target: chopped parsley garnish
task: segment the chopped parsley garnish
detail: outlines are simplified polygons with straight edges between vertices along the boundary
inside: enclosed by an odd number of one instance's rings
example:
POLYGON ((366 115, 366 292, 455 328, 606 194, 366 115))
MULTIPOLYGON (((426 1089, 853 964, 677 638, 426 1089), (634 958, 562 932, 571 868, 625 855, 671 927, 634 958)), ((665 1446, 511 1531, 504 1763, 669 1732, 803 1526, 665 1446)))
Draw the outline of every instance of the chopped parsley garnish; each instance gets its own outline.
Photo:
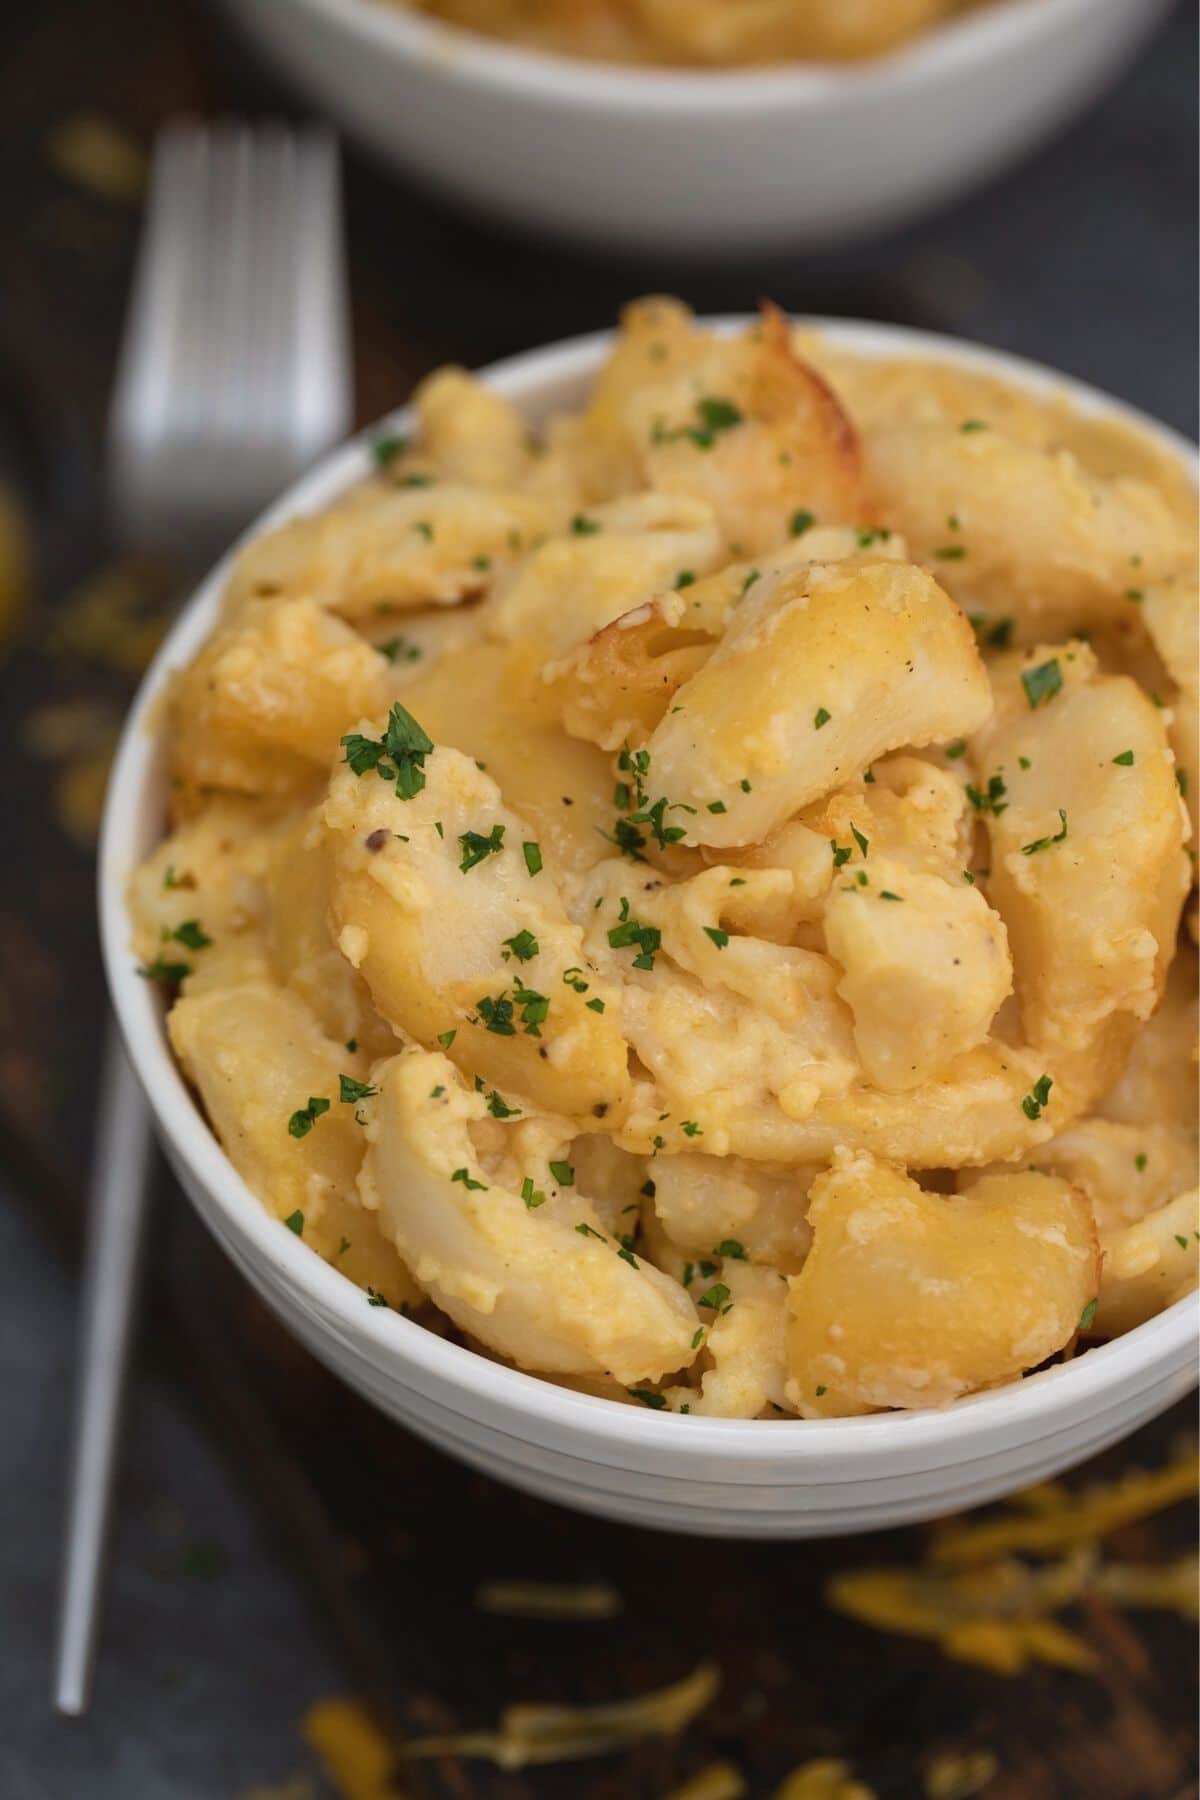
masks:
POLYGON ((965 739, 959 738, 946 745, 945 754, 949 760, 957 760, 965 754, 967 746, 965 739))
POLYGON ((572 534, 582 536, 597 534, 601 531, 602 527, 600 522, 582 513, 578 513, 573 516, 570 527, 572 534))
POLYGON ((653 1410, 664 1410, 667 1406, 666 1397, 649 1389, 635 1388, 630 1388, 626 1390, 630 1397, 635 1399, 653 1410))
POLYGON ((178 887, 183 884, 177 879, 173 865, 168 865, 164 873, 162 885, 164 889, 170 890, 178 887))
POLYGON ((800 509, 793 513, 789 523, 789 532, 792 537, 802 536, 814 526, 816 522, 814 513, 806 509, 800 509))
POLYGON ((488 1191, 486 1184, 471 1177, 467 1168, 463 1167, 455 1170, 450 1178, 453 1183, 460 1183, 470 1191, 488 1191))
POLYGON ((168 934, 169 938, 179 942, 189 949, 197 950, 210 946, 213 940, 203 929, 197 920, 185 920, 168 934))
POLYGON ((192 972, 191 965, 185 962, 164 960, 160 954, 152 963, 138 967, 137 973, 145 979, 162 981, 170 985, 177 985, 192 972))
POLYGON ((1133 766, 1135 759, 1133 749, 1128 749, 1115 756, 1112 760, 1113 763, 1120 766, 1133 766))
POLYGON ((963 560, 967 554, 966 547, 960 544, 937 547, 934 551, 934 557, 939 560, 963 560))
POLYGON ((498 1091, 494 1089, 488 1095, 487 1104, 488 1112, 497 1119, 502 1119, 520 1116, 522 1108, 510 1106, 498 1091))
POLYGON ((853 853, 849 846, 839 846, 834 838, 829 840, 833 861, 833 865, 835 869, 839 868, 849 861, 853 853))
POLYGON ((531 1177, 524 1177, 521 1186, 521 1196, 527 1208, 532 1210, 544 1204, 547 1198, 544 1192, 536 1188, 531 1177))
MULTIPOLYGON (((740 593, 739 598, 743 598, 753 584, 761 578, 761 571, 757 569, 752 569, 744 579, 740 593)), ((797 535, 794 531, 792 535, 797 535)), ((797 518, 802 515, 796 515, 797 518)))
POLYGON ((583 1236, 592 1238, 602 1243, 607 1243, 607 1238, 601 1233, 585 1222, 580 1221, 574 1228, 577 1233, 583 1236))
POLYGON ((685 569, 678 572, 674 584, 676 590, 684 589, 695 583, 696 577, 693 571, 685 569))
POLYGON ((1053 1082, 1048 1074, 1042 1074, 1034 1084, 1030 1093, 1023 1097, 1021 1104, 1024 1115, 1032 1121, 1038 1120, 1047 1105, 1053 1082))
POLYGON ((859 548, 868 548, 878 542, 885 542, 891 538, 891 531, 884 528, 858 527, 855 534, 857 543, 859 548))
POLYGON ((512 1001, 502 995, 497 998, 484 996, 478 1003, 478 1015, 487 1030, 497 1035, 515 1036, 512 1001))
POLYGON ((427 542, 432 542, 434 535, 434 529, 431 523, 425 519, 413 522, 412 529, 427 542))
POLYGON ((605 1010, 605 1003, 602 998, 596 997, 584 1003, 588 1009, 598 1013, 603 1013, 605 1010))
POLYGON ((535 935, 526 928, 503 941, 502 955, 506 961, 510 955, 522 963, 531 960, 539 954, 539 944, 535 935))
POLYGON ((1062 689, 1062 676, 1061 667, 1057 658, 1052 658, 1043 663, 1022 672, 1021 680, 1030 708, 1034 709, 1053 698, 1062 689))
POLYGON ((345 760, 355 775, 361 777, 373 768, 383 780, 394 780, 398 797, 405 800, 411 799, 425 787, 424 759, 434 748, 433 743, 412 716, 398 701, 392 705, 382 739, 370 739, 361 734, 349 734, 340 740, 346 752, 345 760))
POLYGON ((738 407, 728 399, 714 396, 704 396, 695 403, 697 423, 669 430, 660 423, 656 424, 652 436, 652 441, 659 443, 686 439, 702 451, 712 448, 719 433, 732 429, 743 422, 743 415, 738 407))
POLYGON ((351 1241, 342 1234, 336 1254, 339 1258, 347 1252, 351 1247, 351 1241))
POLYGON ((631 915, 628 899, 622 897, 620 904, 620 922, 608 931, 607 937, 610 947, 617 949, 636 946, 639 953, 633 960, 632 967, 648 971, 654 969, 654 958, 661 946, 661 931, 656 927, 644 925, 631 915))
POLYGON ((879 898, 884 901, 895 902, 901 902, 904 897, 890 890, 881 890, 879 894, 879 898))
POLYGON ((722 800, 717 800, 707 804, 706 810, 711 814, 724 814, 727 810, 726 805, 722 800))
POLYGON ((656 1184, 652 1179, 648 1179, 638 1191, 642 1196, 653 1199, 656 1194, 656 1184))
POLYGON ((690 1138, 703 1134, 701 1126, 695 1121, 691 1120, 686 1120, 681 1122, 681 1129, 684 1134, 690 1138))
POLYGON ((502 849, 505 832, 504 824, 495 824, 487 835, 471 830, 459 835, 458 842, 463 855, 459 866, 461 871, 465 873, 492 855, 498 854, 502 849))
POLYGON ((522 1021, 527 1035, 540 1036, 540 1025, 546 1021, 550 1005, 548 998, 518 983, 514 989, 514 1002, 521 1010, 522 1021))
POLYGON ((437 1041, 444 1050, 448 1050, 454 1042, 456 1035, 456 1028, 437 1034, 437 1041))
POLYGON ((523 855, 527 870, 530 876, 534 876, 541 872, 543 865, 542 854, 539 845, 535 842, 525 841, 522 846, 523 855))
POLYGON ((569 1187, 574 1185, 575 1173, 573 1166, 567 1161, 551 1161, 548 1166, 555 1180, 560 1186, 569 1187))
POLYGON ((865 835, 859 831, 855 825, 851 821, 851 831, 854 838, 864 859, 868 856, 869 848, 869 841, 865 835))
POLYGON ((367 1302, 370 1307, 389 1309, 389 1303, 386 1298, 369 1285, 366 1289, 367 1302))
POLYGON ((1136 1169, 1140 1172, 1144 1172, 1147 1166, 1148 1160, 1147 1155, 1143 1152, 1139 1152, 1134 1159, 1136 1169))
POLYGON ((739 786, 744 793, 748 793, 752 791, 752 787, 748 778, 743 777, 740 781, 739 786))
POLYGON ((724 949, 729 944, 729 933, 721 928, 713 927, 704 927, 705 933, 711 940, 718 950, 724 949))
POLYGON ((1131 588, 1125 589, 1125 597, 1135 603, 1140 603, 1144 601, 1144 591, 1139 588, 1131 588))
POLYGON ((985 614, 969 613, 968 619, 977 636, 986 645, 997 648, 1004 648, 1009 644, 1014 626, 1014 620, 1009 617, 990 622, 985 614))
POLYGON ((813 722, 814 728, 818 730, 824 727, 830 721, 832 714, 823 706, 818 708, 814 716, 813 722))
POLYGON ((739 1240, 729 1238, 722 1241, 712 1252, 715 1257, 729 1258, 735 1260, 747 1260, 747 1254, 743 1245, 739 1240))
POLYGON ((698 1348, 704 1339, 705 1331, 704 1327, 700 1325, 695 1332, 691 1340, 691 1348, 694 1350, 698 1348))
POLYGON ((1063 841, 1068 834, 1067 814, 1062 808, 1058 809, 1061 823, 1059 831, 1052 836, 1045 836, 1021 847, 1021 853, 1027 856, 1040 852, 1054 844, 1063 841))
POLYGON ((419 645, 411 644, 402 636, 398 636, 376 646, 378 650, 389 662, 395 663, 402 660, 410 662, 419 660, 423 652, 419 645))
POLYGON ((339 1079, 339 1098, 342 1103, 354 1105, 361 1101, 374 1096, 379 1092, 378 1088, 341 1073, 339 1079))
POLYGON ((303 1236, 305 1216, 301 1210, 295 1209, 283 1222, 296 1236, 303 1236))
POLYGON ((960 426, 960 431, 964 433, 971 433, 988 429, 987 421, 972 418, 962 422, 960 426))
POLYGON ((423 488, 435 485, 435 478, 431 474, 417 471, 412 471, 403 476, 398 485, 404 488, 423 488))
POLYGON ((697 1302, 698 1306, 722 1313, 726 1312, 730 1309, 731 1291, 724 1282, 716 1282, 701 1295, 697 1302))
POLYGON ((331 1103, 328 1098, 310 1096, 306 1106, 293 1112, 288 1121, 288 1130, 290 1135, 297 1139, 305 1137, 312 1129, 316 1121, 320 1116, 329 1111, 331 1103))
POLYGON ((1094 1298, 1084 1307, 1079 1320, 1079 1329, 1084 1332, 1092 1326, 1098 1307, 1098 1299, 1094 1298))
POLYGON ((1181 767, 1177 767, 1175 773, 1176 785, 1181 796, 1186 797, 1188 789, 1187 771, 1181 767))
POLYGON ((378 468, 382 469, 386 468, 407 449, 407 441, 403 436, 393 434, 380 437, 372 441, 371 454, 378 468))
POLYGON ((354 1054, 358 1049, 357 1039, 352 1037, 346 1041, 344 1046, 349 1053, 354 1054))
POLYGON ((1174 1234, 1176 1242, 1180 1248, 1186 1250, 1188 1245, 1188 1240, 1186 1236, 1181 1234, 1174 1234))
POLYGON ((965 790, 968 800, 973 808, 982 813, 990 813, 997 817, 1005 811, 1009 803, 1004 797, 1006 793, 1006 785, 1001 774, 997 773, 989 778, 987 789, 981 792, 968 783, 965 790))

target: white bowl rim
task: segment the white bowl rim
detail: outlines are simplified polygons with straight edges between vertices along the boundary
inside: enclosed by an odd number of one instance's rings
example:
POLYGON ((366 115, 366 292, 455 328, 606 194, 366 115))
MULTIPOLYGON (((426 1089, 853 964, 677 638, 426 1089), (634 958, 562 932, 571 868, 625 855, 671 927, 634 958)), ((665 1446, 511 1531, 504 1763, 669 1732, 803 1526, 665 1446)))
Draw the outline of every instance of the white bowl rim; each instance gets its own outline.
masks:
POLYGON ((695 69, 609 63, 529 48, 447 23, 442 19, 381 0, 292 0, 355 36, 371 51, 418 59, 469 87, 510 90, 514 95, 566 105, 598 105, 620 112, 721 113, 799 104, 844 103, 850 94, 954 80, 968 65, 990 62, 1023 42, 1035 43, 1059 28, 1084 27, 1096 0, 997 0, 944 20, 888 53, 851 63, 798 62, 745 68, 695 69))
MULTIPOLYGON (((224 1216, 229 1232, 275 1268, 282 1279, 368 1358, 374 1349, 383 1375, 397 1358, 461 1394, 510 1418, 520 1415, 641 1450, 666 1449, 689 1464, 750 1453, 801 1469, 845 1451, 873 1462, 899 1450, 946 1451, 969 1433, 1000 1432, 1031 1441, 1053 1429, 1056 1417, 1105 1400, 1117 1387, 1179 1368, 1200 1334, 1200 1294, 1190 1293, 1145 1323, 1071 1361, 937 1409, 825 1420, 712 1418, 633 1406, 565 1388, 450 1341, 391 1309, 367 1307, 361 1291, 270 1214, 239 1175, 204 1119, 169 1049, 160 997, 135 971, 126 901, 146 790, 157 748, 161 698, 169 673, 191 657, 212 628, 219 599, 239 545, 299 512, 324 504, 371 469, 370 442, 382 432, 412 430, 412 409, 402 406, 330 453, 252 524, 192 595, 148 668, 131 705, 114 761, 101 827, 97 881, 102 956, 113 1005, 130 1058, 162 1132, 224 1216)), ((1065 396, 1080 413, 1130 424, 1196 470, 1196 448, 1181 434, 1104 392, 1033 361, 934 333, 874 322, 793 315, 793 324, 820 332, 835 346, 869 357, 909 356, 961 366, 1008 379, 1035 394, 1065 396)), ((514 400, 537 407, 539 387, 594 374, 615 334, 610 329, 560 341, 489 365, 477 373, 514 400)), ((744 328, 748 315, 702 319, 720 332, 744 328)))

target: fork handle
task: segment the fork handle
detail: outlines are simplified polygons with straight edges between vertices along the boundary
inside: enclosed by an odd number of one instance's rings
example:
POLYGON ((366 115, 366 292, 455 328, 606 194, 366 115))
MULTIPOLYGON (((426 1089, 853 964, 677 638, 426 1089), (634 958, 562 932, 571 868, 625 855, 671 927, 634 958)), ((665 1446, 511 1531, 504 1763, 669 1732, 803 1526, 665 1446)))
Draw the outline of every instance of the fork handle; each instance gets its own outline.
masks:
POLYGON ((148 1208, 148 1167, 152 1138, 148 1106, 128 1061, 115 1020, 110 1017, 104 1047, 93 1172, 88 1205, 87 1242, 63 1576, 54 1667, 54 1704, 60 1712, 76 1716, 86 1711, 90 1695, 122 1415, 148 1208))

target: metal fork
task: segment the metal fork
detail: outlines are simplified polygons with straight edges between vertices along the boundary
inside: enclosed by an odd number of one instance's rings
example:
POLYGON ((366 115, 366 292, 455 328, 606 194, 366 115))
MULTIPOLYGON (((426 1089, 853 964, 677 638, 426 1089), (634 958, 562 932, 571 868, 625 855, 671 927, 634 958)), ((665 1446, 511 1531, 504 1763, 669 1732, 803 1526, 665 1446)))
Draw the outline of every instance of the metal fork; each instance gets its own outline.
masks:
MULTIPOLYGON (((210 127, 180 122, 163 131, 155 149, 150 198, 109 418, 110 503, 115 530, 132 548, 165 550, 185 573, 197 573, 282 488, 348 428, 351 393, 337 153, 327 133, 229 122, 210 127)), ((73 1449, 54 1678, 54 1703, 65 1714, 87 1709, 94 1667, 119 1435, 146 1218, 151 1127, 146 1103, 110 1019, 103 1063, 89 1208, 73 1449)))

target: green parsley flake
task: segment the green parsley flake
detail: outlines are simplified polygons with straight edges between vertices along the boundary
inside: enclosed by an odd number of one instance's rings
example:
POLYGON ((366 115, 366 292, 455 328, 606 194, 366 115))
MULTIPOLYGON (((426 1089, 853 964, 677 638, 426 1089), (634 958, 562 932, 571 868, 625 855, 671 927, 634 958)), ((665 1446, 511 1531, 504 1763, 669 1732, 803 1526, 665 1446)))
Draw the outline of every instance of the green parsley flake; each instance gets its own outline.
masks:
POLYGON ((502 951, 505 961, 511 955, 522 963, 531 960, 539 954, 539 945, 536 937, 530 930, 525 929, 502 941, 504 947, 502 951))
POLYGON ((520 1116, 522 1109, 509 1105, 498 1091, 493 1089, 488 1096, 487 1105, 489 1113, 495 1118, 502 1119, 520 1116))
POLYGON ((703 1135, 702 1129, 696 1121, 690 1120, 686 1120, 681 1123, 681 1131, 691 1139, 698 1135, 703 1135))
POLYGON ((456 1037, 456 1028, 437 1034, 437 1041, 444 1050, 448 1050, 453 1043, 456 1037))
POLYGON ((622 897, 620 904, 620 922, 608 931, 607 938, 610 947, 616 949, 636 946, 639 953, 633 960, 632 967, 649 971, 654 969, 654 958, 661 946, 661 931, 656 927, 644 925, 631 915, 628 899, 622 897))
POLYGON ((1093 1298, 1084 1308, 1079 1318, 1079 1330, 1084 1331, 1089 1329, 1095 1318, 1098 1306, 1098 1299, 1093 1298))
POLYGON ((317 1119, 330 1110, 331 1101, 327 1098, 310 1096, 305 1107, 292 1113, 288 1122, 288 1131, 291 1136, 297 1139, 305 1137, 312 1129, 317 1119))
POLYGON ((525 841, 522 846, 523 855, 528 874, 532 877, 540 873, 543 867, 542 854, 539 845, 535 842, 525 841))
POLYGON ((747 1260, 747 1254, 743 1244, 738 1240, 729 1238, 722 1241, 713 1251, 713 1256, 743 1261, 747 1260))
POLYGON ((879 894, 879 898, 884 901, 895 902, 901 902, 904 897, 890 890, 881 890, 879 894))
POLYGON ((398 798, 410 800, 425 787, 424 759, 435 747, 414 718, 398 701, 391 708, 383 737, 377 740, 355 733, 343 737, 340 742, 345 749, 345 760, 355 775, 361 777, 373 768, 383 779, 394 780, 398 798))
POLYGON ((577 1233, 583 1236, 592 1238, 602 1243, 607 1243, 607 1238, 600 1232, 587 1223, 581 1221, 574 1228, 577 1233))
POLYGON ((305 1216, 301 1210, 297 1209, 290 1214, 282 1223, 297 1236, 303 1236, 305 1216))
POLYGON ((1134 1159, 1136 1169, 1140 1172, 1144 1172, 1147 1166, 1148 1160, 1146 1153, 1138 1153, 1134 1159))
POLYGON ((460 1183, 470 1191, 488 1191, 487 1185, 471 1177, 468 1170, 464 1167, 455 1170, 450 1178, 453 1183, 460 1183))
POLYGON ((950 561, 963 560, 967 554, 966 546, 959 544, 937 547, 934 551, 934 557, 939 560, 950 561))
POLYGON ((667 442, 686 439, 699 449, 707 450, 712 448, 718 435, 743 423, 743 415, 738 407, 728 399, 715 396, 707 396, 699 399, 695 407, 697 423, 671 430, 657 424, 652 435, 654 442, 667 442))
POLYGON ((678 572, 674 584, 675 590, 682 590, 694 584, 696 579, 695 573, 687 568, 678 572))
POLYGON ((635 1399, 652 1410, 663 1410, 667 1408, 667 1400, 664 1396, 649 1389, 637 1388, 630 1388, 626 1390, 630 1397, 635 1399))
POLYGON ((704 927, 705 933, 711 940, 718 950, 722 950, 729 944, 729 933, 721 928, 711 927, 704 927))
POLYGON ((577 513, 572 518, 570 528, 572 534, 582 536, 593 535, 598 533, 603 529, 600 522, 582 513, 577 513))
POLYGON ((213 940, 203 929, 197 920, 192 919, 183 922, 168 934, 169 938, 179 942, 189 949, 197 950, 210 946, 213 940))
POLYGON ((808 532, 816 523, 815 515, 810 511, 803 508, 793 513, 789 525, 789 532, 792 537, 799 537, 808 532))
POLYGON ((374 1096, 379 1092, 378 1088, 341 1073, 339 1079, 339 1098, 342 1103, 354 1105, 361 1101, 374 1096))
POLYGON ((1059 693, 1063 685, 1060 663, 1056 657, 1022 672, 1021 681, 1031 709, 1035 709, 1059 693))
POLYGON ((1060 807, 1059 816, 1061 822, 1059 831, 1052 836, 1046 836, 1035 840, 1028 844, 1021 847, 1021 853, 1026 856, 1041 852, 1051 846, 1064 840, 1068 834, 1067 813, 1060 807))
POLYGON ((544 1192, 536 1188, 531 1177, 524 1177, 521 1186, 521 1196, 527 1208, 532 1210, 544 1204, 547 1197, 544 1192))
POLYGON ((402 435, 390 434, 375 439, 371 445, 371 454, 377 467, 384 470, 407 449, 407 441, 402 435))
POLYGON ((462 852, 462 859, 459 865, 461 871, 465 873, 492 855, 500 853, 505 833, 505 825, 495 824, 487 835, 471 830, 459 835, 458 842, 462 852))
POLYGON ((964 433, 972 433, 988 429, 987 421, 972 418, 962 422, 960 426, 960 431, 964 433))
POLYGON ((423 651, 419 645, 411 644, 402 636, 398 636, 376 646, 379 652, 391 663, 402 661, 412 662, 420 659, 423 651))
POLYGON ((575 1173, 573 1166, 567 1161, 550 1161, 548 1166, 554 1179, 560 1186, 569 1187, 574 1185, 575 1173))
POLYGON ((143 979, 161 981, 169 985, 177 985, 192 972, 191 965, 181 961, 168 961, 159 956, 150 964, 137 967, 137 972, 143 979))
POLYGON ((839 846, 834 838, 829 840, 833 861, 833 865, 835 869, 842 867, 849 861, 853 853, 850 846, 839 846))
POLYGON ((1042 1074, 1035 1083, 1030 1093, 1022 1099, 1022 1109, 1026 1117, 1035 1122, 1041 1115, 1048 1102, 1053 1082, 1048 1074, 1042 1074))
POLYGON ((866 836, 859 831, 855 825, 851 821, 851 831, 854 838, 864 859, 868 856, 869 848, 869 841, 866 836))
POLYGON ((724 814, 727 810, 726 805, 722 800, 717 800, 707 804, 707 811, 711 814, 724 814))
POLYGON ((957 760, 965 754, 967 748, 966 740, 959 738, 946 745, 945 754, 949 760, 957 760))
POLYGON ((722 1282, 716 1282, 701 1295, 697 1302, 698 1306, 720 1313, 724 1313, 730 1310, 731 1292, 728 1286, 722 1282))
POLYGON ((1004 797, 1006 793, 1006 785, 1001 774, 997 773, 991 776, 986 790, 981 791, 968 784, 965 790, 969 802, 974 809, 982 813, 988 813, 998 817, 1007 809, 1008 802, 1004 797))
POLYGON ((1128 749, 1113 757, 1112 761, 1115 765, 1128 767, 1133 765, 1135 760, 1133 749, 1128 749))
POLYGON ((818 708, 814 716, 813 722, 814 728, 818 730, 824 727, 830 720, 832 716, 830 712, 823 706, 818 708))

